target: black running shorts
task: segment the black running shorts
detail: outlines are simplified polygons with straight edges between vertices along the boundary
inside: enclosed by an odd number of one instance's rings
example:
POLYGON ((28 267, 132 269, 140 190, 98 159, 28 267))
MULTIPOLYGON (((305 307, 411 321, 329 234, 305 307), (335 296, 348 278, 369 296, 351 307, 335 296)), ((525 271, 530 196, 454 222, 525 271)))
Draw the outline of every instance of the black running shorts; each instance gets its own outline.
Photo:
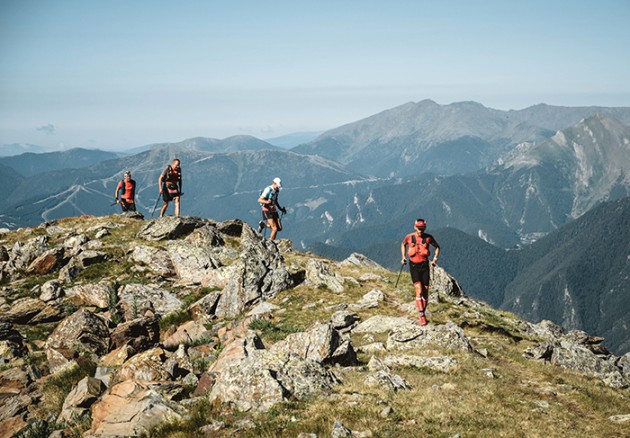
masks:
POLYGON ((276 211, 268 211, 262 210, 262 215, 263 219, 267 220, 270 219, 278 219, 279 217, 278 212, 276 211))
POLYGON ((427 261, 416 263, 410 261, 409 265, 411 277, 414 284, 419 282, 426 287, 430 286, 429 285, 429 272, 430 274, 429 262, 427 261))

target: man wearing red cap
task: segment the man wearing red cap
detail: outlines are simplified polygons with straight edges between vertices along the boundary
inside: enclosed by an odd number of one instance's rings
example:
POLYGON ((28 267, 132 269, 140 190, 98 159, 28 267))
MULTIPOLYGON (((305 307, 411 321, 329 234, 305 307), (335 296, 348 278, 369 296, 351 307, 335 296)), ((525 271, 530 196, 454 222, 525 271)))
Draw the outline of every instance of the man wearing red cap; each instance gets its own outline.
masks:
POLYGON ((433 267, 437 265, 437 261, 440 251, 440 247, 433 237, 429 234, 424 232, 426 228, 426 221, 423 219, 417 219, 414 224, 416 232, 406 235, 401 245, 402 260, 401 264, 406 264, 407 252, 407 246, 410 246, 408 251, 410 266, 410 272, 416 295, 416 304, 418 308, 420 324, 423 326, 427 324, 425 313, 428 301, 429 275, 430 270, 428 260, 430 256, 430 244, 435 248, 435 252, 432 262, 433 267))

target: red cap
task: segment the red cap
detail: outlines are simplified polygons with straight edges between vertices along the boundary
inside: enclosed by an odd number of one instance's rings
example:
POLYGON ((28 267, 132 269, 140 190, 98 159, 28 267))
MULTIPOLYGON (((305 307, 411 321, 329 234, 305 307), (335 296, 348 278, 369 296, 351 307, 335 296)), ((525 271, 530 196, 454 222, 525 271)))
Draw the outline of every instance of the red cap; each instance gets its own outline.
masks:
POLYGON ((426 222, 422 219, 417 219, 415 223, 415 227, 421 229, 426 229, 426 222))

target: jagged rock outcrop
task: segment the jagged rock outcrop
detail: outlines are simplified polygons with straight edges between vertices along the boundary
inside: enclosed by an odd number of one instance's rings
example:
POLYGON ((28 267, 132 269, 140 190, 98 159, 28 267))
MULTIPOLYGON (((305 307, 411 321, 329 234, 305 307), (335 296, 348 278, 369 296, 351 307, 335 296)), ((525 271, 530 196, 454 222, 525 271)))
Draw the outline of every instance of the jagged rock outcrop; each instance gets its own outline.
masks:
POLYGON ((63 403, 62 410, 57 419, 57 423, 64 421, 68 422, 72 421, 77 417, 83 415, 92 404, 96 401, 103 391, 105 387, 102 381, 98 379, 90 377, 85 377, 79 381, 75 387, 70 392, 63 403))
POLYGON ((126 320, 131 320, 141 316, 138 312, 147 307, 152 308, 155 312, 163 317, 172 312, 178 311, 182 306, 182 302, 173 294, 167 290, 152 284, 147 285, 137 284, 127 284, 119 290, 120 303, 123 310, 126 320))
POLYGON ((138 232, 137 237, 141 239, 153 241, 172 240, 186 235, 190 233, 196 228, 203 226, 204 222, 200 218, 182 217, 176 217, 167 216, 148 221, 144 227, 138 232))
POLYGON ((373 269, 385 270, 386 269, 376 262, 370 259, 364 255, 359 253, 352 253, 351 255, 339 263, 342 266, 351 266, 368 268, 373 269))
POLYGON ((135 319, 120 324, 111 331, 110 338, 110 349, 116 349, 128 345, 138 352, 157 346, 160 340, 160 335, 159 316, 135 319))
POLYGON ((574 330, 564 334, 564 329, 549 321, 542 321, 540 324, 528 324, 529 331, 543 338, 545 342, 532 346, 525 350, 524 355, 536 360, 542 360, 561 367, 582 373, 600 380, 612 388, 625 388, 630 387, 630 379, 624 374, 623 361, 608 352, 601 344, 603 338, 590 336, 582 331, 574 330))
POLYGON ((283 259, 274 242, 266 240, 245 223, 242 228, 241 241, 241 254, 238 261, 226 269, 227 283, 223 290, 216 311, 216 316, 227 317, 233 317, 243 312, 245 308, 263 299, 272 297, 278 292, 293 286, 294 281, 283 259))
POLYGON ((422 327, 415 325, 411 327, 407 327, 403 326, 395 328, 391 331, 388 337, 386 346, 388 350, 404 350, 416 348, 424 349, 433 346, 440 347, 449 350, 458 350, 466 352, 472 352, 473 348, 468 338, 465 334, 461 327, 452 322, 441 325, 430 325, 422 327))
POLYGON ((325 287, 336 293, 342 293, 344 290, 344 280, 342 276, 337 273, 326 263, 320 260, 315 259, 311 259, 307 261, 306 270, 306 283, 315 287, 325 287))
POLYGON ((82 353, 89 353, 98 356, 105 354, 109 351, 109 331, 105 323, 102 319, 82 307, 73 314, 61 321, 46 341, 45 348, 49 367, 52 373, 56 373, 64 368, 82 353))
POLYGON ((115 303, 117 299, 111 297, 116 295, 116 290, 118 286, 115 281, 109 280, 103 280, 96 283, 79 285, 65 289, 65 293, 67 297, 76 297, 81 304, 97 307, 101 309, 105 309, 109 307, 111 302, 115 303))
POLYGON ((145 264, 148 268, 156 274, 162 277, 171 277, 176 275, 175 269, 167 251, 153 247, 144 245, 133 245, 133 250, 130 255, 130 258, 133 262, 145 264))
POLYGON ((330 322, 325 324, 316 324, 310 331, 306 332, 291 334, 282 341, 276 343, 270 349, 270 351, 291 353, 316 362, 324 364, 338 364, 347 366, 356 364, 357 360, 350 338, 344 339, 330 322))

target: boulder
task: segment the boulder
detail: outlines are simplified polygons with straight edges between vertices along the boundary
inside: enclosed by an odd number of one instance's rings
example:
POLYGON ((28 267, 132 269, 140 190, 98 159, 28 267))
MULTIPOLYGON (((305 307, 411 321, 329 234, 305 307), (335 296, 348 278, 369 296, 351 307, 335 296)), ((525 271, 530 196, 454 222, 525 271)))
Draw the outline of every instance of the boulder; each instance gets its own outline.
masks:
POLYGON ((130 379, 144 381, 161 381, 170 380, 171 375, 164 365, 166 358, 166 352, 160 348, 154 348, 138 354, 132 357, 124 363, 120 370, 119 375, 124 381, 130 379))
POLYGON ((77 383, 77 385, 71 391, 66 398, 63 404, 62 410, 57 419, 57 423, 64 421, 69 422, 73 420, 73 417, 82 415, 98 398, 105 388, 105 387, 102 381, 96 378, 90 377, 85 377, 77 383))
POLYGON ((127 284, 119 290, 119 295, 120 301, 126 320, 132 320, 139 316, 138 311, 146 307, 150 307, 154 309, 156 313, 163 317, 172 312, 180 310, 183 303, 170 292, 155 285, 127 284))
POLYGON ((166 216, 164 217, 148 221, 144 227, 138 232, 137 237, 141 239, 153 241, 172 240, 186 235, 190 233, 195 229, 203 225, 203 221, 197 218, 185 217, 176 217, 166 216))
POLYGON ((167 251, 153 247, 142 245, 134 245, 134 249, 130 256, 131 260, 137 263, 143 263, 156 274, 163 277, 171 277, 176 275, 175 269, 172 263, 167 251))
POLYGON ((9 261, 9 253, 6 248, 2 245, 0 245, 0 262, 5 262, 9 261))
POLYGON ((196 284, 200 284, 208 271, 219 267, 220 263, 212 258, 211 254, 208 248, 196 246, 195 244, 185 241, 178 240, 169 242, 167 246, 168 253, 174 267, 176 273, 181 282, 196 284))
POLYGON ((189 345, 207 340, 209 343, 211 335, 211 332, 206 328, 201 320, 193 320, 185 323, 178 327, 177 330, 163 341, 164 348, 168 350, 175 350, 182 345, 189 345))
POLYGON ((26 243, 16 242, 10 251, 8 265, 7 267, 9 271, 21 270, 25 270, 31 263, 34 260, 42 254, 48 249, 48 244, 49 238, 47 235, 44 235, 29 239, 26 243))
POLYGON ((352 331, 354 333, 385 333, 397 328, 407 328, 412 329, 417 327, 417 324, 405 317, 396 317, 379 315, 375 315, 356 326, 352 331))
POLYGON ((82 272, 84 268, 81 261, 78 258, 74 257, 61 269, 60 268, 58 279, 65 284, 71 284, 76 277, 82 272))
POLYGON ((45 345, 45 349, 48 360, 48 364, 52 373, 59 372, 78 356, 80 352, 87 352, 100 356, 108 352, 109 342, 109 332, 106 325, 102 319, 82 307, 76 312, 65 319, 59 324, 48 338, 45 345))
POLYGON ((97 283, 84 284, 65 289, 66 297, 75 297, 79 299, 81 304, 89 306, 94 306, 103 309, 108 308, 110 303, 113 299, 117 300, 116 291, 117 285, 115 281, 109 280, 103 280, 97 283))
POLYGON ((559 345, 554 346, 551 358, 551 363, 558 366, 585 374, 585 375, 597 378, 601 380, 607 385, 613 388, 627 388, 630 384, 624 377, 619 368, 612 363, 598 356, 589 349, 583 346, 567 342, 563 342, 559 345))
POLYGON ((243 221, 236 219, 234 220, 228 220, 220 222, 216 225, 218 231, 223 234, 228 236, 235 237, 240 237, 242 233, 243 225, 243 221))
POLYGON ((185 413, 185 409, 178 404, 166 398, 157 390, 160 386, 145 382, 128 380, 114 386, 97 402, 92 407, 92 427, 85 435, 96 437, 133 436, 147 435, 152 428, 163 422, 180 419, 185 413))
POLYGON ((59 248, 54 248, 46 251, 33 260, 29 265, 26 272, 42 275, 45 275, 61 265, 64 257, 64 251, 59 248))
POLYGON ((111 258, 111 256, 104 252, 93 250, 82 250, 76 258, 82 267, 85 268, 91 265, 105 262, 111 258))
POLYGON ((253 308, 246 314, 249 316, 260 316, 270 314, 279 309, 279 307, 269 302, 261 302, 253 308))
POLYGON ((60 321, 66 316, 60 304, 54 303, 50 303, 50 305, 46 305, 43 309, 30 319, 29 324, 33 325, 51 322, 60 321))
POLYGON ((117 349, 122 347, 128 345, 138 352, 157 346, 160 340, 160 335, 159 316, 147 318, 137 318, 119 325, 111 331, 110 338, 110 349, 117 349))
POLYGON ((391 355, 385 357, 383 361, 388 367, 409 367, 423 369, 428 369, 440 372, 447 373, 453 370, 457 365, 457 361, 450 357, 427 357, 408 355, 391 355))
POLYGON ((330 389, 337 381, 332 373, 326 370, 322 365, 287 352, 277 351, 257 350, 245 357, 234 359, 224 364, 209 395, 210 400, 218 399, 224 402, 233 403, 239 410, 246 411, 266 412, 277 403, 290 399, 303 400, 324 390, 330 389))
POLYGON ((438 347, 449 350, 458 350, 466 352, 472 352, 473 348, 461 327, 452 322, 441 325, 432 325, 421 327, 416 325, 412 327, 401 326, 392 330, 388 337, 386 346, 388 350, 401 350, 417 348, 424 349, 431 347, 438 347))
POLYGON ((443 295, 459 297, 464 295, 463 290, 455 278, 446 272, 445 270, 438 266, 433 267, 431 264, 431 283, 430 285, 431 291, 436 292, 441 295, 443 295))
POLYGON ((189 235, 184 240, 200 248, 208 248, 224 246, 225 242, 215 224, 207 224, 195 230, 189 235))
POLYGON ((66 239, 63 243, 63 247, 70 249, 79 247, 85 244, 90 240, 88 236, 84 234, 80 234, 78 235, 72 236, 66 239))
POLYGON ((44 283, 41 288, 39 299, 45 302, 56 301, 64 295, 64 290, 61 284, 56 280, 51 280, 44 283))
POLYGON ((331 320, 332 325, 334 329, 340 330, 344 329, 350 326, 361 318, 354 312, 349 311, 345 310, 339 310, 332 315, 331 320))
POLYGON ((386 270, 381 265, 362 254, 358 253, 352 253, 351 255, 339 263, 342 266, 353 266, 374 269, 386 270))
POLYGON ((289 353, 295 354, 304 359, 312 360, 319 363, 326 364, 332 364, 336 363, 347 366, 356 364, 356 354, 352 346, 350 339, 343 340, 337 330, 333 327, 331 323, 325 324, 316 324, 310 331, 306 332, 296 333, 288 335, 284 340, 278 342, 271 347, 271 351, 283 351, 289 353))
POLYGON ((327 263, 321 260, 315 259, 308 259, 306 266, 306 284, 311 285, 314 287, 325 287, 336 293, 340 293, 344 291, 344 279, 340 275, 333 271, 327 263))
POLYGON ((2 321, 20 324, 26 324, 45 308, 46 304, 39 299, 31 298, 20 298, 22 299, 15 300, 7 311, 0 313, 0 321, 2 321))
POLYGON ((219 300, 221 296, 221 291, 212 291, 188 307, 188 312, 192 315, 194 320, 202 319, 214 314, 219 300))
POLYGON ((379 303, 385 299, 385 296, 383 292, 377 289, 373 289, 364 295, 360 301, 356 305, 351 305, 351 308, 356 309, 366 309, 378 307, 379 303))
POLYGON ((401 376, 394 374, 387 370, 380 370, 368 376, 365 380, 365 385, 372 387, 381 387, 389 391, 395 392, 401 390, 408 390, 412 388, 401 376))

